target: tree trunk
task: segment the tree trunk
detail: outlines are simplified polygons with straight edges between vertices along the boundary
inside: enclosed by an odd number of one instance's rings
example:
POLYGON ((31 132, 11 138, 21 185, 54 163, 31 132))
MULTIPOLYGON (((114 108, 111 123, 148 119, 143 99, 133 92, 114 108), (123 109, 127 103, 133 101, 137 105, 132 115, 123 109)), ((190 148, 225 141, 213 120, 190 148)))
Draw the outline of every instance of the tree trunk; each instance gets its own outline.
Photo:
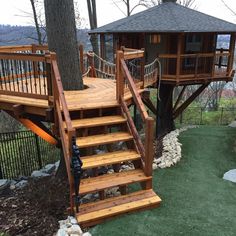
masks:
POLYGON ((78 47, 76 35, 76 29, 74 7, 73 0, 44 0, 45 7, 45 11, 47 31, 49 50, 56 52, 58 64, 63 86, 64 90, 79 90, 83 89, 83 82, 81 73, 80 68, 78 47))
MULTIPOLYGON (((92 30, 97 28, 97 21, 96 4, 96 0, 87 0, 87 6, 89 18, 90 23, 90 27, 92 30)), ((98 36, 96 34, 92 34, 90 37, 91 45, 92 43, 93 52, 98 55, 99 55, 98 44, 98 36)))
POLYGON ((174 130, 175 126, 174 127, 173 112, 173 104, 172 106, 173 100, 173 92, 174 86, 165 84, 162 84, 160 90, 160 97, 161 101, 157 101, 157 107, 156 126, 156 136, 159 137, 160 137, 173 130, 174 130))

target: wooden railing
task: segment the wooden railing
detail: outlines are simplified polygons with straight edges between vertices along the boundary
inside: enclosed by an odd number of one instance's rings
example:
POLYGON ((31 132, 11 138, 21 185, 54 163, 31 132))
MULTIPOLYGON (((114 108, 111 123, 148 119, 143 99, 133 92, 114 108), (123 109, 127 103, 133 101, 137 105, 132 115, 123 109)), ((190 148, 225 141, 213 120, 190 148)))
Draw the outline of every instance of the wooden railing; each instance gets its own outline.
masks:
POLYGON ((50 72, 46 70, 50 67, 46 64, 48 63, 46 55, 34 54, 18 53, 0 52, 0 93, 3 94, 22 96, 34 98, 47 99, 52 93, 50 86, 50 82, 47 75, 50 72))
POLYGON ((116 79, 117 83, 117 99, 120 103, 122 107, 124 114, 126 115, 130 130, 134 137, 135 138, 136 146, 141 155, 142 159, 143 167, 144 171, 147 176, 151 176, 152 174, 153 151, 154 123, 153 118, 149 116, 143 103, 140 95, 135 84, 126 64, 125 60, 124 51, 117 51, 116 65, 117 65, 116 79), (133 99, 136 105, 139 110, 140 114, 145 125, 145 142, 144 147, 139 136, 129 112, 128 108, 124 99, 124 94, 125 82, 127 83, 133 99))
POLYGON ((33 45, 29 45, 9 46, 0 46, 0 52, 8 52, 15 53, 13 52, 22 53, 33 53, 46 54, 44 53, 48 52, 48 46, 46 45, 41 45, 31 44, 33 45))
POLYGON ((229 51, 218 50, 214 53, 205 53, 185 54, 181 54, 178 58, 178 55, 174 54, 164 54, 158 55, 162 63, 162 72, 163 70, 162 78, 165 80, 176 80, 178 83, 182 79, 192 79, 221 77, 230 77, 230 72, 229 63, 229 59, 230 55, 229 51))

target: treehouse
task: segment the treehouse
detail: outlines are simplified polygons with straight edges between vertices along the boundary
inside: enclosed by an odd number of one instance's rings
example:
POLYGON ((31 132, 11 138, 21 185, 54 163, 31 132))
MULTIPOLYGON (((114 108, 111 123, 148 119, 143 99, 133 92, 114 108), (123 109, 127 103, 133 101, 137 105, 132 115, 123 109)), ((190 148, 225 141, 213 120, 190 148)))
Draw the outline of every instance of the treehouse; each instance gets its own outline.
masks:
POLYGON ((145 51, 145 60, 147 64, 157 58, 161 61, 162 67, 162 83, 178 85, 200 84, 212 81, 231 81, 234 74, 233 65, 236 25, 199 12, 175 3, 172 1, 163 1, 164 3, 141 12, 90 31, 90 34, 96 34, 100 36, 100 54, 102 58, 107 59, 112 50, 114 55, 116 50, 124 46, 127 48, 143 48, 145 51), (219 44, 223 35, 228 41, 223 45, 219 44))

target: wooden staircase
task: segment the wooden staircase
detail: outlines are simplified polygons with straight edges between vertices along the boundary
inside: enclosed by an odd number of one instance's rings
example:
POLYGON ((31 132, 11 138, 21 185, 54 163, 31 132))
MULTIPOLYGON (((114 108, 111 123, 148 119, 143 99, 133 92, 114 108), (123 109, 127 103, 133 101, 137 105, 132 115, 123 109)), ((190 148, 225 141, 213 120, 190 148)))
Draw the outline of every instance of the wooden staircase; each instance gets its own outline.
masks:
MULTIPOLYGON (((0 52, 0 58, 3 63, 0 69, 0 109, 6 111, 30 129, 48 141, 61 147, 64 156, 70 189, 70 213, 75 214, 81 226, 85 227, 94 225, 115 216, 126 213, 146 209, 150 209, 159 205, 161 200, 152 189, 153 136, 153 130, 154 120, 148 115, 139 93, 144 89, 144 76, 142 63, 142 81, 135 82, 130 74, 124 59, 130 59, 138 57, 144 57, 144 51, 130 51, 126 54, 120 51, 117 52, 116 73, 116 81, 109 81, 109 83, 104 79, 98 79, 95 86, 99 86, 99 90, 103 89, 104 94, 113 86, 114 90, 109 90, 113 100, 106 101, 104 97, 92 92, 94 84, 78 96, 72 90, 70 98, 66 99, 54 53, 44 54, 30 54, 22 53, 25 49, 16 47, 9 52, 0 52), (74 187, 74 179, 71 166, 73 155, 74 136, 80 150, 83 167, 83 172, 79 192, 82 202, 77 213, 74 199, 77 191, 74 187), (145 129, 145 140, 143 145, 132 119, 127 104, 135 103, 141 115, 145 129), (53 122, 53 135, 57 136, 57 140, 42 126, 41 121, 53 122), (118 194, 109 194, 114 188, 118 190, 118 194), (92 202, 84 201, 85 197, 88 198, 88 193, 92 202), (82 96, 85 102, 77 105, 82 96), (92 95, 93 100, 87 103, 92 95), (28 63, 28 68, 23 66, 28 63), (124 168, 125 164, 129 168, 124 168)), ((33 52, 47 50, 41 46, 35 49, 33 46, 26 49, 33 52)))
POLYGON ((136 141, 130 130, 127 118, 122 110, 121 105, 107 108, 103 106, 92 110, 80 110, 74 111, 71 115, 72 125, 76 132, 76 142, 80 149, 81 153, 81 158, 83 162, 83 167, 84 176, 81 181, 79 193, 82 198, 87 194, 92 194, 98 198, 93 199, 88 203, 81 203, 80 210, 76 215, 77 219, 81 226, 85 227, 94 225, 114 216, 134 211, 153 208, 159 205, 162 200, 152 191, 152 176, 146 176, 143 169, 141 155, 137 148, 136 141), (106 191, 116 187, 120 192, 120 196, 109 196, 107 199, 106 191), (129 170, 121 171, 121 166, 127 163, 135 168, 129 170), (130 186, 136 183, 140 184, 135 187, 140 189, 137 191, 131 192, 130 186), (100 153, 96 154, 97 149, 101 149, 100 153), (102 174, 99 173, 102 169, 102 174))

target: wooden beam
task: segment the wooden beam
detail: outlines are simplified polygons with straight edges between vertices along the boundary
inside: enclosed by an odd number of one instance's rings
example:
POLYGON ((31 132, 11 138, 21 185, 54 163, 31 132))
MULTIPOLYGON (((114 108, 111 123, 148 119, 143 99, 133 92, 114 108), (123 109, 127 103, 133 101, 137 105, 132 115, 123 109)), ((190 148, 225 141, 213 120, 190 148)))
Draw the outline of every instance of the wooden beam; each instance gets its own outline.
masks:
POLYGON ((176 79, 178 83, 180 78, 181 64, 181 58, 182 42, 183 36, 182 34, 178 34, 178 41, 177 50, 177 54, 176 69, 176 79))
POLYGON ((209 82, 205 84, 201 84, 203 85, 197 89, 185 102, 173 112, 173 118, 175 119, 189 106, 196 97, 200 95, 203 90, 211 83, 209 82))
POLYGON ((182 98, 183 95, 186 88, 186 84, 185 87, 184 85, 180 93, 174 106, 173 109, 175 111, 179 103, 182 98))
POLYGON ((82 44, 80 44, 79 47, 79 51, 80 65, 80 69, 82 74, 85 73, 84 68, 84 62, 83 64, 84 58, 84 49, 82 44))
POLYGON ((236 34, 235 33, 231 33, 230 42, 230 46, 229 50, 230 54, 228 58, 228 62, 227 75, 229 75, 233 67, 234 56, 235 46, 235 40, 236 36, 235 38, 236 34))
POLYGON ((106 51, 105 46, 105 35, 104 34, 100 34, 100 57, 104 59, 106 59, 105 56, 105 49, 106 51))
POLYGON ((24 107, 25 106, 18 104, 14 105, 13 106, 13 112, 15 116, 19 118, 19 117, 23 116, 24 112, 25 114, 24 107))

